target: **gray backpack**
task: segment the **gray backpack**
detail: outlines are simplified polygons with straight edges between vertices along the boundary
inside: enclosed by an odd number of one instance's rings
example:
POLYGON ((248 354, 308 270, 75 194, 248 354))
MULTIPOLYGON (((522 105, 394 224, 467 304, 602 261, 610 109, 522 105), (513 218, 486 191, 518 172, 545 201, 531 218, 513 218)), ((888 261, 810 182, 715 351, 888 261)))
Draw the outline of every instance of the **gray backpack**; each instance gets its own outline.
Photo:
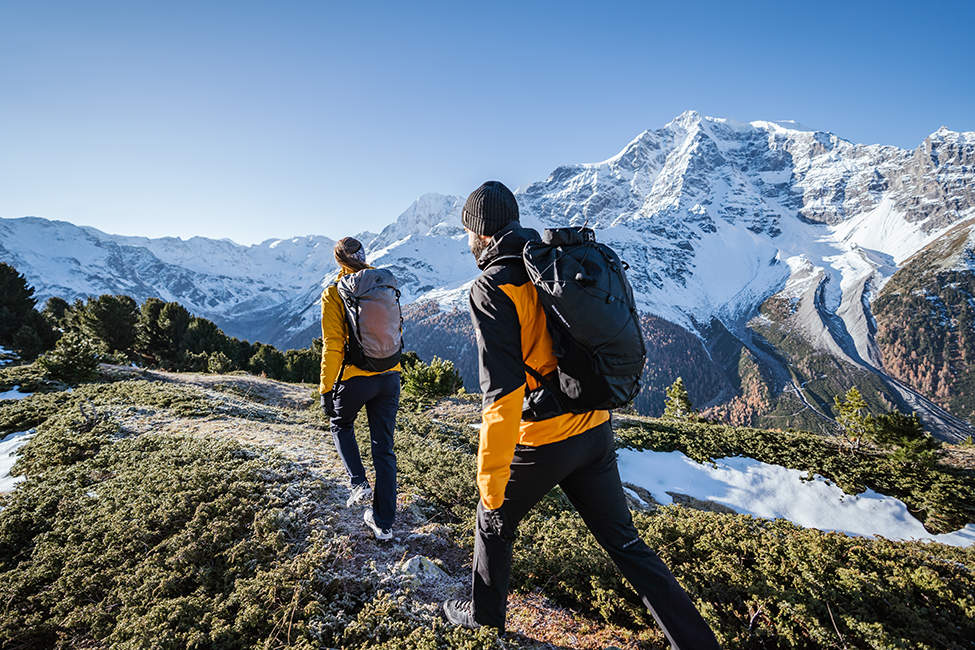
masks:
POLYGON ((391 369, 399 363, 403 346, 402 333, 403 320, 399 302, 400 294, 396 279, 388 269, 364 269, 355 273, 344 276, 335 283, 345 309, 349 333, 344 363, 353 365, 363 370, 379 372, 391 369))

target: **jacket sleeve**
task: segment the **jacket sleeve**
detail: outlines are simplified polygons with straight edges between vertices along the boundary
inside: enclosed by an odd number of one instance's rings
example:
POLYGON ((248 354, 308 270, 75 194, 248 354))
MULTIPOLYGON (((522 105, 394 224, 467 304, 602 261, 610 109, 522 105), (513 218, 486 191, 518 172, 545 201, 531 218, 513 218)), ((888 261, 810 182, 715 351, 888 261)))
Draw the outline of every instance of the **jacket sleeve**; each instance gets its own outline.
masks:
POLYGON ((482 414, 477 461, 477 483, 483 505, 489 509, 496 509, 503 504, 506 486, 510 475, 510 466, 518 438, 525 391, 525 373, 521 345, 521 329, 516 306, 501 288, 493 285, 484 275, 471 288, 470 308, 477 341, 480 384, 483 396, 482 414))
POLYGON ((320 393, 324 394, 332 390, 343 361, 346 338, 346 328, 344 311, 337 289, 334 285, 330 285, 321 296, 322 354, 320 372, 320 393))

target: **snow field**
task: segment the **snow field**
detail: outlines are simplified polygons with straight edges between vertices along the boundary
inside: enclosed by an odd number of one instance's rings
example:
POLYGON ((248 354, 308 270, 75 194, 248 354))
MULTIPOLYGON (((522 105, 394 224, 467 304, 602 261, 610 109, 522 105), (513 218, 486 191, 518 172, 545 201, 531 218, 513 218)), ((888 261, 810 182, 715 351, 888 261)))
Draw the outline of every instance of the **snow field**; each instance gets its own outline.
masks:
POLYGON ((728 506, 737 512, 767 519, 783 518, 804 527, 839 532, 853 536, 880 537, 900 541, 914 540, 931 541, 962 547, 975 545, 975 523, 956 531, 937 535, 929 533, 900 500, 869 490, 857 495, 848 495, 830 481, 818 475, 803 481, 804 472, 739 456, 717 459, 713 465, 697 463, 680 452, 635 451, 619 450, 618 459, 622 480, 646 489, 663 505, 673 504, 669 491, 728 506))

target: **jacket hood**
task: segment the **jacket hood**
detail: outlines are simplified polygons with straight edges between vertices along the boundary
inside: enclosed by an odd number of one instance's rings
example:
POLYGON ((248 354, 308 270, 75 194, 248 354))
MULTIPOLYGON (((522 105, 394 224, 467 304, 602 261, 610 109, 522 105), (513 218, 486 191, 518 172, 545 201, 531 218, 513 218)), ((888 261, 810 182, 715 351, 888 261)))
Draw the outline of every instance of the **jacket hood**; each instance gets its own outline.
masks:
POLYGON ((512 222, 493 236, 490 243, 477 260, 477 265, 479 269, 483 270, 496 260, 502 257, 511 256, 521 257, 526 243, 530 241, 540 241, 540 236, 536 230, 522 227, 519 222, 512 222))

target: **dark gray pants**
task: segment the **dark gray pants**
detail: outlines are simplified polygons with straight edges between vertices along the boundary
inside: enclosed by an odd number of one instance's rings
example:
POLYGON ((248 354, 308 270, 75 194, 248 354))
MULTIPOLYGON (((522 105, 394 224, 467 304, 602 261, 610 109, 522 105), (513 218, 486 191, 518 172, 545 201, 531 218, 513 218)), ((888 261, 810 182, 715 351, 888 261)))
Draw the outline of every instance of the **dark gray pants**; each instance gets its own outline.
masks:
POLYGON ((611 425, 607 422, 586 432, 558 442, 535 447, 517 445, 500 515, 478 504, 473 571, 474 614, 476 622, 504 629, 515 528, 532 507, 556 485, 560 485, 598 542, 606 551, 628 581, 632 584, 674 648, 699 650, 719 647, 711 630, 665 564, 639 537, 626 503, 618 470, 611 425))
POLYGON ((392 527, 395 517, 397 483, 396 478, 396 459, 394 449, 394 432, 400 392, 400 372, 390 372, 378 375, 354 377, 338 383, 334 393, 334 406, 336 417, 331 418, 331 430, 334 442, 353 486, 366 483, 367 479, 354 433, 354 422, 362 407, 366 408, 370 433, 371 451, 376 477, 373 493, 373 509, 375 522, 380 528, 387 529, 392 527))

